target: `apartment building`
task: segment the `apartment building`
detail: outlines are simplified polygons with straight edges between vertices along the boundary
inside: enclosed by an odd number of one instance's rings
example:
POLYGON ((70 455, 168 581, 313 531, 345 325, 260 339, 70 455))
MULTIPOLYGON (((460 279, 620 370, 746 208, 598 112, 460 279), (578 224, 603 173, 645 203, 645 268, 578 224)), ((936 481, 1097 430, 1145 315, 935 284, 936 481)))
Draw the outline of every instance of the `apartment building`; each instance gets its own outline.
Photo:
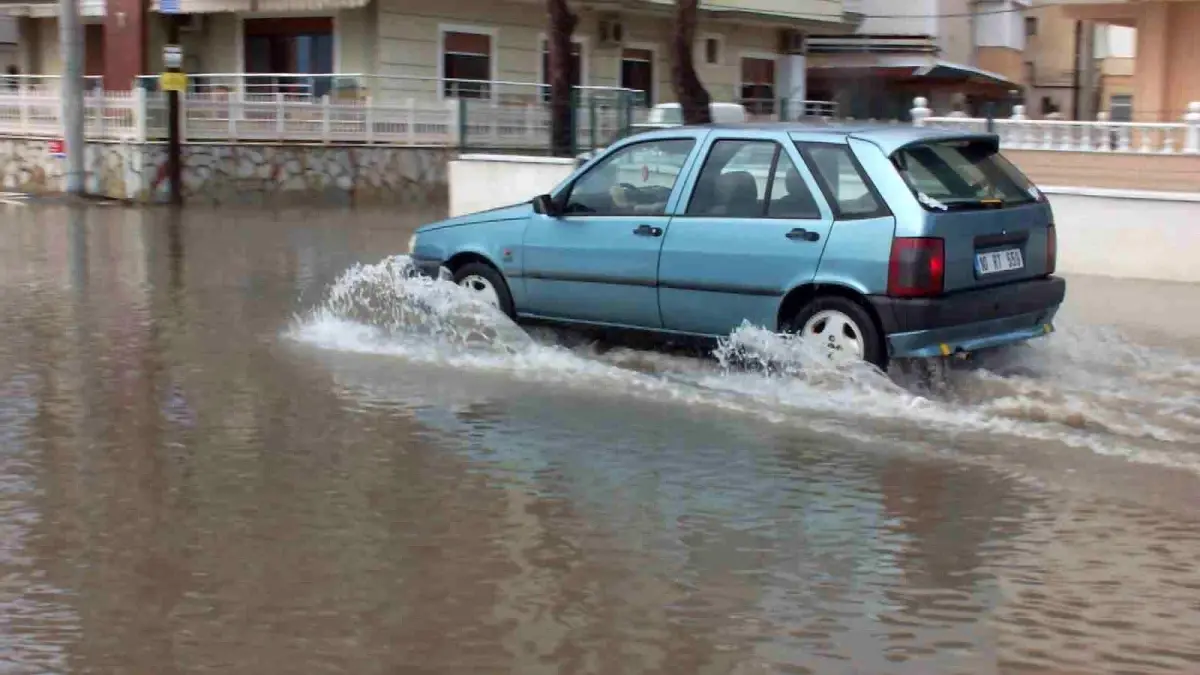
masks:
POLYGON ((1023 84, 1024 14, 1030 0, 859 0, 858 9, 861 19, 853 30, 812 35, 808 40, 810 96, 838 101, 840 110, 859 118, 906 119, 915 96, 927 96, 935 110, 945 113, 957 109, 981 115, 989 103, 996 105, 997 115, 1018 101, 1023 84))
MULTIPOLYGON (((184 15, 182 34, 186 70, 192 73, 366 73, 370 95, 380 98, 471 96, 487 98, 511 83, 546 83, 546 12, 543 0, 287 0, 177 0, 184 15)), ((847 23, 842 0, 722 0, 702 3, 695 57, 701 78, 718 100, 806 98, 805 34, 843 30, 847 23)), ((634 0, 622 3, 582 0, 572 4, 580 19, 574 35, 574 81, 579 86, 628 88, 642 91, 647 105, 672 99, 669 49, 675 0, 634 0)), ((103 31, 89 42, 89 72, 102 71, 109 89, 129 89, 138 74, 158 72, 165 34, 157 0, 153 0, 84 0, 101 5, 87 19, 103 31)), ((54 7, 29 5, 21 20, 25 71, 53 73, 59 70, 54 7)))
POLYGON ((1200 11, 1200 0, 1058 0, 1066 16, 1072 19, 1132 29, 1136 32, 1104 32, 1105 50, 1101 52, 1104 71, 1103 103, 1116 114, 1124 114, 1125 106, 1132 107, 1131 118, 1135 121, 1178 121, 1186 113, 1189 102, 1200 100, 1200 11))
POLYGON ((1052 0, 1040 0, 1025 17, 1026 46, 1025 59, 1027 94, 1027 112, 1031 117, 1042 118, 1057 114, 1065 118, 1092 120, 1100 108, 1099 93, 1100 70, 1096 61, 1096 36, 1103 33, 1103 27, 1071 17, 1066 9, 1052 0))

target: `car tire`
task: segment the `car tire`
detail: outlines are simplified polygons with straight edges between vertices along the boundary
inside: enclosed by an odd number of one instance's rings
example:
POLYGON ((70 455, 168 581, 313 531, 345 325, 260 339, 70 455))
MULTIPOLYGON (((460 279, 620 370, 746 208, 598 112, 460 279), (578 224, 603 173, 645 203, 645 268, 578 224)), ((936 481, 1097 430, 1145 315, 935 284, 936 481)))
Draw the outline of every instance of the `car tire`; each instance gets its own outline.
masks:
POLYGON ((514 303, 508 286, 505 280, 498 270, 489 264, 478 262, 470 262, 455 269, 453 273, 453 280, 456 285, 463 286, 484 296, 488 295, 483 286, 495 293, 494 301, 489 297, 484 298, 495 305, 508 317, 515 320, 516 316, 514 303))
POLYGON ((862 305, 848 298, 828 295, 815 297, 785 324, 784 330, 789 333, 803 337, 805 330, 815 318, 819 324, 822 317, 845 320, 848 326, 848 331, 853 333, 861 340, 863 360, 883 370, 887 368, 888 358, 882 334, 873 317, 862 305))

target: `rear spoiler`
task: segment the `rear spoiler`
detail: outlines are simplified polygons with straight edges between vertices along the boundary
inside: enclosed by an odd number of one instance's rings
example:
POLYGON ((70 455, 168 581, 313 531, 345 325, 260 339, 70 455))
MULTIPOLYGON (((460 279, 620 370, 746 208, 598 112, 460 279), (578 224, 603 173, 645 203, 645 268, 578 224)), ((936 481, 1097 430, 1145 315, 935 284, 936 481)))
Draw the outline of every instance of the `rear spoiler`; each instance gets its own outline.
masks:
POLYGON ((891 155, 911 147, 936 143, 973 142, 980 142, 987 143, 993 152, 998 152, 1000 148, 1000 138, 997 133, 979 133, 950 134, 943 136, 933 136, 916 139, 893 149, 891 155))

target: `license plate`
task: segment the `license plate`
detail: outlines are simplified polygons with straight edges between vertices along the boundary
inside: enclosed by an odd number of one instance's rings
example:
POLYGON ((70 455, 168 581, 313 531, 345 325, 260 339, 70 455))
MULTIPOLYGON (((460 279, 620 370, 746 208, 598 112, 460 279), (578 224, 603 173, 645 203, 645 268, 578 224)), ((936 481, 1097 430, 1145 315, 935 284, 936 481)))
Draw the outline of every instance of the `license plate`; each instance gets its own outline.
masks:
POLYGON ((976 271, 982 275, 1022 269, 1024 265, 1023 257, 1020 249, 1007 249, 976 254, 976 271))

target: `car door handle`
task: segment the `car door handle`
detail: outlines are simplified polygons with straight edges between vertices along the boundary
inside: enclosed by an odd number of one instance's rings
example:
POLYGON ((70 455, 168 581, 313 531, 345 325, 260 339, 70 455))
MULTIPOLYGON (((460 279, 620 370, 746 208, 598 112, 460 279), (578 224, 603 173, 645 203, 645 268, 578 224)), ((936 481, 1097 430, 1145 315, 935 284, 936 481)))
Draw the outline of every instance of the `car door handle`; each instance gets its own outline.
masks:
POLYGON ((662 236, 663 232, 662 228, 643 224, 634 229, 633 232, 635 235, 657 237, 662 236))
POLYGON ((785 236, 790 239, 797 240, 801 240, 810 242, 814 242, 820 240, 820 233, 813 231, 809 231, 802 228, 796 228, 789 231, 785 236))

